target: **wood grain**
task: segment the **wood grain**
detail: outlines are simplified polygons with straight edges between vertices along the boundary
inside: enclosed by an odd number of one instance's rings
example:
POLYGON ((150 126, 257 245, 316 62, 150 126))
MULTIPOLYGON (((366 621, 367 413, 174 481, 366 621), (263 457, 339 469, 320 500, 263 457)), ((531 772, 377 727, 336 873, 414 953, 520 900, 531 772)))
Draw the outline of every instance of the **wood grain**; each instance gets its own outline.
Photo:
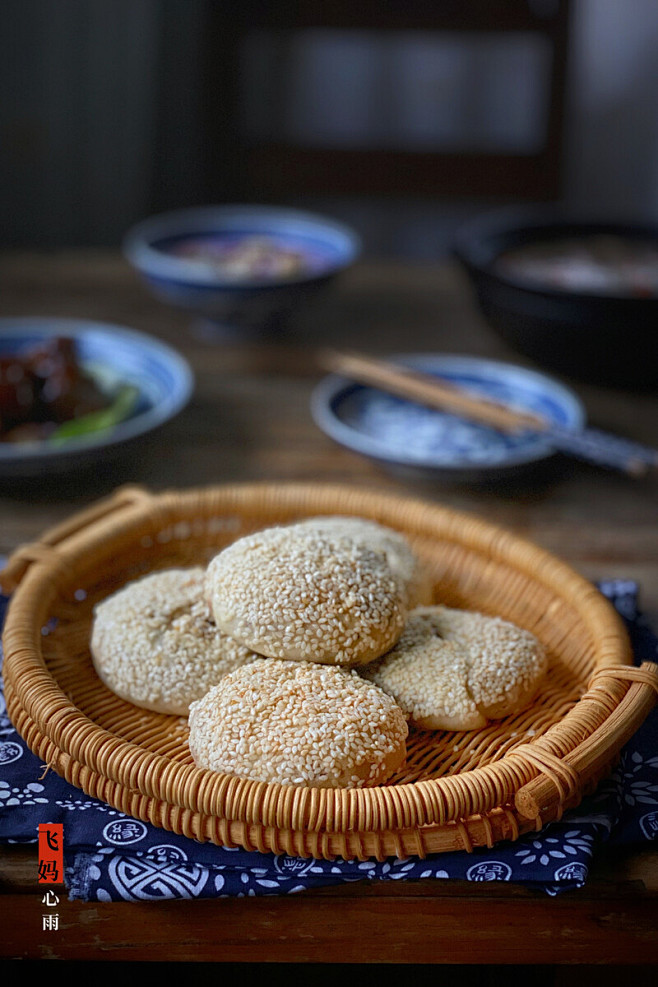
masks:
POLYGON ((159 961, 201 961, 282 963, 495 964, 654 963, 658 946, 655 905, 636 895, 607 895, 603 910, 599 901, 567 895, 555 899, 497 894, 432 895, 410 885, 392 894, 353 884, 348 892, 308 892, 278 899, 267 898, 185 902, 87 903, 62 901, 58 907, 61 928, 56 932, 40 932, 40 898, 14 895, 3 899, 6 920, 11 918, 11 932, 5 956, 16 959, 88 959, 159 961))

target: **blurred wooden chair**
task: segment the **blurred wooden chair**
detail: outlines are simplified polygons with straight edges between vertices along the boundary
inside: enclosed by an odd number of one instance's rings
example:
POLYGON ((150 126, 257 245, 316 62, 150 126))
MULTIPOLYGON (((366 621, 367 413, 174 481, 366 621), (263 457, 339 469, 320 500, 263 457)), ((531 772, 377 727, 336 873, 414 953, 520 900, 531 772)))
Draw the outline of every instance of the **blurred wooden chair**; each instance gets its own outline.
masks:
MULTIPOLYGON (((402 3, 305 0, 282 4, 269 0, 245 0, 241 5, 210 4, 205 42, 205 141, 204 150, 207 193, 212 199, 272 199, 323 195, 360 196, 501 197, 532 200, 551 200, 560 195, 564 111, 569 30, 569 1, 565 0, 412 0, 402 3), (245 45, 256 31, 291 38, 308 31, 372 32, 373 39, 383 34, 417 32, 469 39, 509 37, 539 39, 547 53, 547 76, 540 144, 530 148, 465 147, 335 146, 291 140, 284 132, 262 136, 245 133, 243 122, 242 62, 245 45)), ((286 91, 285 78, 266 80, 286 91)), ((286 75, 285 59, 276 72, 286 75)))

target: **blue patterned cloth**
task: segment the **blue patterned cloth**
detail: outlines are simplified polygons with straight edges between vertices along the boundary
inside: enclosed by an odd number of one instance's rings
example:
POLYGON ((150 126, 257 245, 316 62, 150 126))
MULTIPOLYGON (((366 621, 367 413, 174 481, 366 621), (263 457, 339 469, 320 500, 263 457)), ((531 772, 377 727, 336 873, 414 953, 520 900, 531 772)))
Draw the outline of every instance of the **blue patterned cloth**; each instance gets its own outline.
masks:
MULTIPOLYGON (((38 823, 64 823, 66 882, 69 898, 89 901, 150 900, 291 894, 309 888, 363 880, 456 879, 517 882, 551 895, 584 885, 597 846, 658 842, 658 709, 654 710, 625 748, 615 773, 597 788, 596 793, 560 821, 512 842, 467 852, 441 853, 425 859, 374 861, 323 861, 223 848, 197 842, 138 821, 82 793, 44 766, 30 751, 9 722, 0 693, 0 841, 4 843, 36 843, 38 823)), ((616 579, 599 585, 623 617, 631 635, 637 662, 658 659, 658 641, 637 608, 637 585, 616 579)), ((8 602, 0 598, 2 612, 8 602)))

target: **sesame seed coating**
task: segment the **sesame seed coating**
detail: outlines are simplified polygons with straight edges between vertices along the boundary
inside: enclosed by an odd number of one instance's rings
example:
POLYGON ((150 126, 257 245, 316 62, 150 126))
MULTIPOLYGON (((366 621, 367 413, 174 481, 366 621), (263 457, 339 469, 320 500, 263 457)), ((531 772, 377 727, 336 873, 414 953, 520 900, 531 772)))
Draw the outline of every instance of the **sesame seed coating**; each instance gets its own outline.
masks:
POLYGON ((275 661, 263 658, 228 674, 199 701, 192 703, 189 718, 189 745, 196 765, 215 771, 265 782, 312 787, 360 787, 382 783, 406 758, 407 723, 402 712, 389 696, 354 672, 333 666, 304 662, 275 661))
POLYGON ((396 643, 403 629, 407 612, 403 590, 398 579, 393 575, 385 555, 338 532, 324 532, 306 524, 274 527, 243 537, 226 548, 211 561, 207 569, 206 590, 217 625, 225 632, 262 655, 282 659, 344 665, 364 664, 382 655, 396 643))
POLYGON ((465 648, 470 654, 468 686, 475 702, 485 716, 495 719, 520 711, 532 701, 548 666, 548 657, 540 641, 530 632, 500 618, 452 608, 438 606, 427 608, 418 608, 415 612, 430 622, 440 636, 465 648))
POLYGON ((203 594, 205 573, 202 568, 166 570, 154 573, 128 584, 95 607, 91 639, 91 654, 97 674, 114 693, 138 706, 158 712, 187 716, 190 702, 199 698, 228 672, 258 656, 218 630, 203 594))
POLYGON ((360 670, 361 674, 378 685, 392 696, 410 720, 419 728, 435 730, 472 730, 486 725, 486 719, 479 711, 468 689, 469 654, 462 646, 442 639, 436 635, 429 621, 412 613, 397 645, 384 657, 360 670))
POLYGON ((510 622, 478 613, 438 606, 416 608, 410 614, 404 631, 394 649, 378 661, 361 670, 362 674, 390 693, 416 725, 429 729, 449 729, 464 730, 480 728, 490 719, 497 719, 519 711, 531 701, 547 668, 547 654, 536 636, 510 622))
POLYGON ((334 516, 317 516, 298 523, 299 527, 308 527, 322 533, 342 535, 384 553, 394 575, 401 580, 408 608, 432 604, 432 587, 430 578, 421 561, 416 555, 404 534, 367 518, 338 515, 334 516))

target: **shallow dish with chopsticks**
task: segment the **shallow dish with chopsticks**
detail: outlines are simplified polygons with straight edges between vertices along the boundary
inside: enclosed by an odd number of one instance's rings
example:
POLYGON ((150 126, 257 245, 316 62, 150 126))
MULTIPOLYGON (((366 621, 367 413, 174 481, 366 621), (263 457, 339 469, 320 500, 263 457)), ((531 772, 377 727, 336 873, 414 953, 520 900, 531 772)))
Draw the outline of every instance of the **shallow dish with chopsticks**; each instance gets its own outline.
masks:
POLYGON ((116 409, 118 414, 95 421, 81 418, 68 421, 53 435, 25 441, 0 441, 0 480, 28 479, 67 473, 96 464, 124 451, 136 441, 148 435, 179 413, 189 400, 193 387, 193 373, 184 358, 160 340, 122 326, 72 319, 30 318, 8 318, 0 320, 0 358, 14 357, 55 339, 66 339, 72 342, 80 369, 107 398, 108 410, 116 409), (128 388, 132 393, 130 403, 119 407, 128 388))
POLYGON ((51 768, 88 794, 156 826, 203 841, 300 856, 357 858, 416 855, 489 845, 540 827, 574 805, 606 771, 656 702, 656 671, 650 663, 636 669, 621 617, 594 587, 562 561, 526 540, 478 518, 428 502, 344 486, 316 484, 248 484, 152 494, 142 488, 123 488, 15 551, 0 578, 3 591, 12 593, 3 636, 5 691, 9 716, 32 750, 51 768), (362 789, 316 788, 253 781, 196 767, 190 753, 186 718, 145 711, 113 695, 95 674, 88 642, 95 604, 138 576, 160 569, 206 563, 224 547, 252 530, 332 513, 370 518, 403 532, 427 569, 437 602, 504 617, 537 634, 550 655, 547 679, 532 707, 475 731, 411 731, 405 762, 385 784, 362 789))
MULTIPOLYGON (((469 421, 457 415, 428 408, 357 383, 340 374, 331 374, 320 382, 313 394, 311 408, 315 423, 337 442, 392 469, 429 478, 475 481, 507 476, 535 465, 555 454, 555 448, 548 437, 532 431, 505 434, 491 427, 469 421)), ((419 353, 394 355, 391 362, 426 373, 477 396, 538 415, 557 425, 572 429, 581 428, 585 421, 584 406, 571 390, 546 375, 518 366, 475 357, 447 354, 419 353)))

